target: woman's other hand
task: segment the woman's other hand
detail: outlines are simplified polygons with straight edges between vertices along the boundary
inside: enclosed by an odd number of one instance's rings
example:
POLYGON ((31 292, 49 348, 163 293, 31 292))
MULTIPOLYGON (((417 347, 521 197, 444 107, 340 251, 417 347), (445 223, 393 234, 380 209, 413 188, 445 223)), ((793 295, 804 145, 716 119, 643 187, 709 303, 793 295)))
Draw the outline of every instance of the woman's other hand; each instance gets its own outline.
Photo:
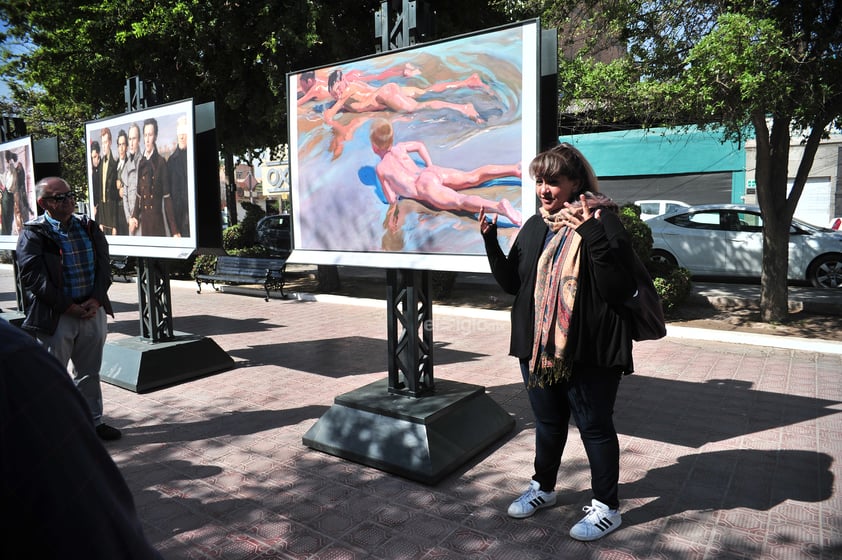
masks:
POLYGON ((481 233, 483 236, 489 233, 492 227, 496 227, 498 216, 497 214, 493 214, 493 217, 487 217, 483 206, 480 210, 478 218, 481 233))
POLYGON ((597 209, 596 212, 591 212, 586 196, 583 193, 579 198, 580 204, 579 208, 568 202, 564 203, 565 208, 561 211, 562 217, 562 223, 571 228, 575 229, 588 220, 592 218, 600 219, 601 209, 597 209))

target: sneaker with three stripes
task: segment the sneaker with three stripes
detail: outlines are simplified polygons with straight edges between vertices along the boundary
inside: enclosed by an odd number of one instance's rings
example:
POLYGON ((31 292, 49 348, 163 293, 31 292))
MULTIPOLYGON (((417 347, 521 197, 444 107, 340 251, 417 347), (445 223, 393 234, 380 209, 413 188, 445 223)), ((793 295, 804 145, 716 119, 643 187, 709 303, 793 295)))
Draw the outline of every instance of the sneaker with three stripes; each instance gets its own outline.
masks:
POLYGON ((540 489, 540 485, 537 481, 532 480, 528 489, 509 506, 508 511, 509 516, 515 518, 525 518, 531 516, 539 509, 555 505, 557 497, 555 491, 545 492, 540 489))
POLYGON ((593 498, 591 506, 584 506, 583 509, 586 513, 585 517, 572 527, 569 534, 574 539, 581 541, 591 541, 596 540, 604 536, 618 528, 621 524, 621 516, 618 510, 614 509, 610 509, 607 505, 593 498))

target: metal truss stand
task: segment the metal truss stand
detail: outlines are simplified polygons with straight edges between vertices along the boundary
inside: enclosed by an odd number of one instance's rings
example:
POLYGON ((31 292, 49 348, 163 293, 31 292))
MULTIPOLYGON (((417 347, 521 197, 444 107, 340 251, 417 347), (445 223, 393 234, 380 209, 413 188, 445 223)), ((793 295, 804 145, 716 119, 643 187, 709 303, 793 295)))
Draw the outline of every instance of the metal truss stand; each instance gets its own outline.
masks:
POLYGON ((164 260, 144 258, 138 259, 137 276, 141 336, 108 342, 105 346, 101 371, 101 380, 134 392, 141 393, 232 368, 234 362, 212 339, 173 331, 169 277, 164 260))
POLYGON ((432 302, 430 296, 430 271, 422 271, 389 269, 387 273, 388 369, 389 393, 415 397, 431 394, 436 390, 433 375, 433 343, 432 302))
POLYGON ((511 430, 515 420, 485 393, 485 387, 450 381, 433 382, 433 327, 429 271, 399 270, 391 269, 387 272, 388 336, 389 366, 388 378, 336 397, 333 405, 304 436, 303 443, 312 448, 428 484, 435 484, 465 462, 511 430))

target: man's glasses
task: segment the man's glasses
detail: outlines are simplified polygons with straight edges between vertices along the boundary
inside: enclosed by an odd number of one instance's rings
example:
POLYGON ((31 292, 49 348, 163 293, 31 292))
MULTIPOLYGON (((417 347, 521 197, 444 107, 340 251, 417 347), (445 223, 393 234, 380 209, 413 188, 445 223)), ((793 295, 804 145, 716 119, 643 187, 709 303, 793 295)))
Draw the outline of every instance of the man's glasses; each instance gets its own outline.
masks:
POLYGON ((62 202, 66 200, 74 197, 73 193, 69 192, 64 192, 66 193, 62 193, 55 195, 42 197, 46 200, 53 200, 57 202, 62 202))

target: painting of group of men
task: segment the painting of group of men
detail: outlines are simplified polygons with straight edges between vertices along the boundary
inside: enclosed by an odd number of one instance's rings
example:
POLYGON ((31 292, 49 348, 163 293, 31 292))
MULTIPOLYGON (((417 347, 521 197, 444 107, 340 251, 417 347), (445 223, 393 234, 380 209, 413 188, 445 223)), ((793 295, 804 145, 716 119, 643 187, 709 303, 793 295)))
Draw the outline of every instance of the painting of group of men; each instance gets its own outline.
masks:
POLYGON ((175 143, 159 147, 159 120, 151 117, 117 127, 108 126, 89 132, 90 176, 90 193, 91 215, 107 235, 188 238, 190 234, 187 142, 191 131, 186 115, 176 118, 175 143), (112 148, 115 136, 117 150, 115 155, 112 148))
POLYGON ((31 175, 24 164, 29 154, 28 144, 15 149, 6 149, 0 152, 0 235, 17 235, 21 230, 24 223, 35 217, 37 211, 34 204, 31 180, 31 175))

